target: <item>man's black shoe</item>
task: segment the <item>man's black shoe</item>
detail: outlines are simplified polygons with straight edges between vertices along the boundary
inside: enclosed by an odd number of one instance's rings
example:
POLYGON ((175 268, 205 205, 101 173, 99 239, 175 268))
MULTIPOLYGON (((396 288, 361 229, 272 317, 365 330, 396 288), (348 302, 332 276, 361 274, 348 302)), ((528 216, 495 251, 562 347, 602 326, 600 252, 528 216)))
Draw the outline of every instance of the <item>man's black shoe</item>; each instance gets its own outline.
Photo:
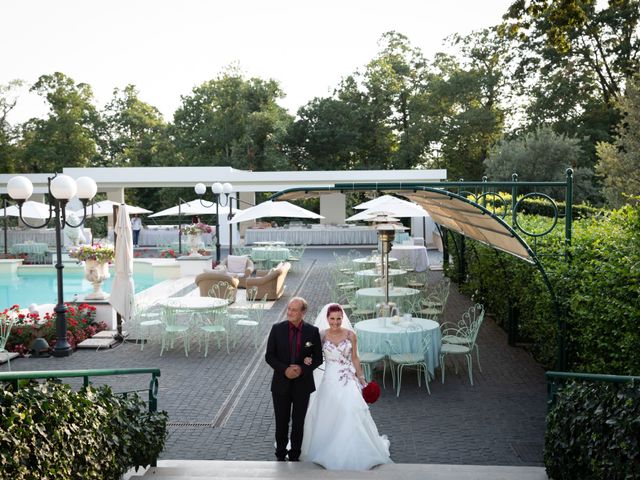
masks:
POLYGON ((277 460, 278 461, 282 461, 282 462, 286 461, 286 457, 284 456, 276 456, 277 460))

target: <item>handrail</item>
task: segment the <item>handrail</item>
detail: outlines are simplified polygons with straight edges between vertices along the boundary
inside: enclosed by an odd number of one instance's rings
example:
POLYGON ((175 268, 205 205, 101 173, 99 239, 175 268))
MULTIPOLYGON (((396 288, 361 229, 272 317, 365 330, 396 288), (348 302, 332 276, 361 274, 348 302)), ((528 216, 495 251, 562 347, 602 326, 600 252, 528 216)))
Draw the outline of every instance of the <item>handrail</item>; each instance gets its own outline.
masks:
POLYGON ((547 382, 547 398, 548 410, 554 405, 558 387, 556 380, 579 380, 591 382, 625 383, 630 382, 640 381, 640 376, 629 376, 602 374, 597 374, 570 372, 549 371, 544 374, 547 382))
POLYGON ((0 373, 0 382, 7 381, 11 383, 16 391, 19 389, 19 380, 30 379, 71 378, 75 378, 82 377, 85 388, 90 385, 89 377, 93 377, 119 375, 152 374, 148 389, 149 395, 148 403, 149 405, 149 413, 157 412, 158 377, 161 375, 160 368, 127 368, 125 369, 103 369, 69 370, 37 371, 22 371, 4 372, 0 373))

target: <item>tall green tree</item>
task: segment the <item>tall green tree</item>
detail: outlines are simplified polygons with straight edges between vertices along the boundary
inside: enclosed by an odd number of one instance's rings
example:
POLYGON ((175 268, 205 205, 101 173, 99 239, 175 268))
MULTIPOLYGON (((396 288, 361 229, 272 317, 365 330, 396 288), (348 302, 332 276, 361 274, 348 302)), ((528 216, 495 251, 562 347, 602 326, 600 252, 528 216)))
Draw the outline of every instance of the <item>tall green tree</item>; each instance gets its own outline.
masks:
POLYGON ((95 126, 100 121, 95 106, 91 87, 84 83, 75 83, 73 79, 59 72, 49 75, 42 75, 30 90, 41 96, 48 102, 49 112, 45 119, 33 118, 23 125, 21 171, 26 172, 54 172, 66 167, 89 167, 97 157, 95 126))
POLYGON ((519 40, 519 67, 514 77, 514 86, 519 87, 524 98, 531 98, 527 113, 529 129, 534 130, 544 125, 550 125, 559 133, 582 139, 582 146, 587 156, 581 164, 591 169, 595 161, 595 142, 608 140, 619 118, 614 106, 624 88, 626 78, 638 70, 640 63, 640 39, 638 25, 640 18, 640 0, 611 0, 605 5, 595 0, 516 0, 507 11, 501 31, 519 40))
POLYGON ((281 146, 288 127, 292 120, 286 111, 275 102, 284 95, 277 82, 273 80, 266 81, 258 78, 247 79, 236 69, 230 68, 215 79, 206 82, 194 88, 191 95, 182 97, 182 106, 175 112, 172 133, 181 162, 191 165, 230 165, 236 168, 254 170, 275 170, 284 168, 288 163, 281 146))
POLYGON ((18 159, 18 151, 16 143, 19 136, 18 128, 11 125, 8 120, 9 113, 14 109, 17 104, 18 98, 17 92, 24 84, 23 80, 15 79, 4 85, 0 85, 0 171, 7 173, 15 172, 16 166, 18 159))
POLYGON ((169 138, 168 126, 157 108, 142 101, 138 97, 138 92, 134 85, 128 85, 122 90, 116 88, 113 93, 113 98, 106 106, 102 114, 103 119, 101 144, 104 161, 104 166, 153 166, 170 165, 172 161, 171 152, 173 148, 169 138))
POLYGON ((616 140, 612 143, 601 142, 596 146, 599 159, 597 166, 597 172, 604 177, 604 195, 610 205, 617 208, 627 203, 637 203, 640 199, 640 75, 636 75, 628 84, 624 95, 617 104, 621 114, 621 120, 616 129, 616 140))

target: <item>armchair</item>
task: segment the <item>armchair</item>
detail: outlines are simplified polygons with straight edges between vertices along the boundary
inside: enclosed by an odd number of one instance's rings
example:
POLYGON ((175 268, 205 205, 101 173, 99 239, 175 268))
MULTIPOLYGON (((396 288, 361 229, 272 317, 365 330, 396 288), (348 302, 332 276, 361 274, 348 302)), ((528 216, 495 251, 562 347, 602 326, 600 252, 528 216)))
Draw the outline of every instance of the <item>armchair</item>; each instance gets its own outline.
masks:
POLYGON ((200 274, 195 278, 195 282, 200 292, 200 296, 207 297, 205 296, 210 296, 210 292, 213 286, 219 284, 219 282, 224 282, 229 286, 228 288, 233 290, 233 295, 228 295, 225 288, 224 292, 220 288, 222 298, 228 299, 230 304, 234 302, 236 297, 236 291, 239 284, 239 279, 235 278, 224 270, 211 270, 200 274))
MULTIPOLYGON (((267 272, 263 272, 262 276, 253 277, 246 279, 246 286, 247 290, 253 287, 257 287, 256 298, 262 298, 266 296, 268 300, 277 300, 283 295, 285 287, 285 281, 287 274, 291 267, 291 263, 285 262, 272 269, 267 272)), ((260 275, 261 271, 257 273, 260 275)))
POLYGON ((251 259, 247 256, 243 255, 244 256, 228 255, 221 263, 226 269, 227 273, 239 280, 239 288, 246 288, 246 279, 249 278, 254 271, 255 267, 251 259))

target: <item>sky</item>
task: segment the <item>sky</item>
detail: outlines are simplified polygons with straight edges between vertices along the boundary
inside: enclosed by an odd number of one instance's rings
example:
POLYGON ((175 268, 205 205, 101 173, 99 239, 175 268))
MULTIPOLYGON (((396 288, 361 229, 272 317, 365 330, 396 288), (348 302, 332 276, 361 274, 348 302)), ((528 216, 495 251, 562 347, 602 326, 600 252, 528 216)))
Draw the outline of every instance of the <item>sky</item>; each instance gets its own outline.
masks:
MULTIPOLYGON (((135 84, 142 100, 157 107, 169 122, 181 102, 181 95, 188 96, 194 87, 218 76, 228 65, 237 64, 246 76, 277 80, 286 95, 279 103, 292 113, 315 97, 328 96, 344 77, 362 68, 378 54, 381 34, 392 30, 402 33, 430 59, 436 51, 444 51, 443 40, 453 33, 466 34, 498 23, 513 0, 240 0, 233 1, 192 0, 0 0, 0 35, 2 46, 0 86, 19 78, 32 85, 41 75, 59 71, 79 82, 92 85, 97 104, 100 108, 111 99, 114 88, 135 84)), ((47 113, 46 107, 39 97, 23 90, 8 121, 15 124, 47 113)))

